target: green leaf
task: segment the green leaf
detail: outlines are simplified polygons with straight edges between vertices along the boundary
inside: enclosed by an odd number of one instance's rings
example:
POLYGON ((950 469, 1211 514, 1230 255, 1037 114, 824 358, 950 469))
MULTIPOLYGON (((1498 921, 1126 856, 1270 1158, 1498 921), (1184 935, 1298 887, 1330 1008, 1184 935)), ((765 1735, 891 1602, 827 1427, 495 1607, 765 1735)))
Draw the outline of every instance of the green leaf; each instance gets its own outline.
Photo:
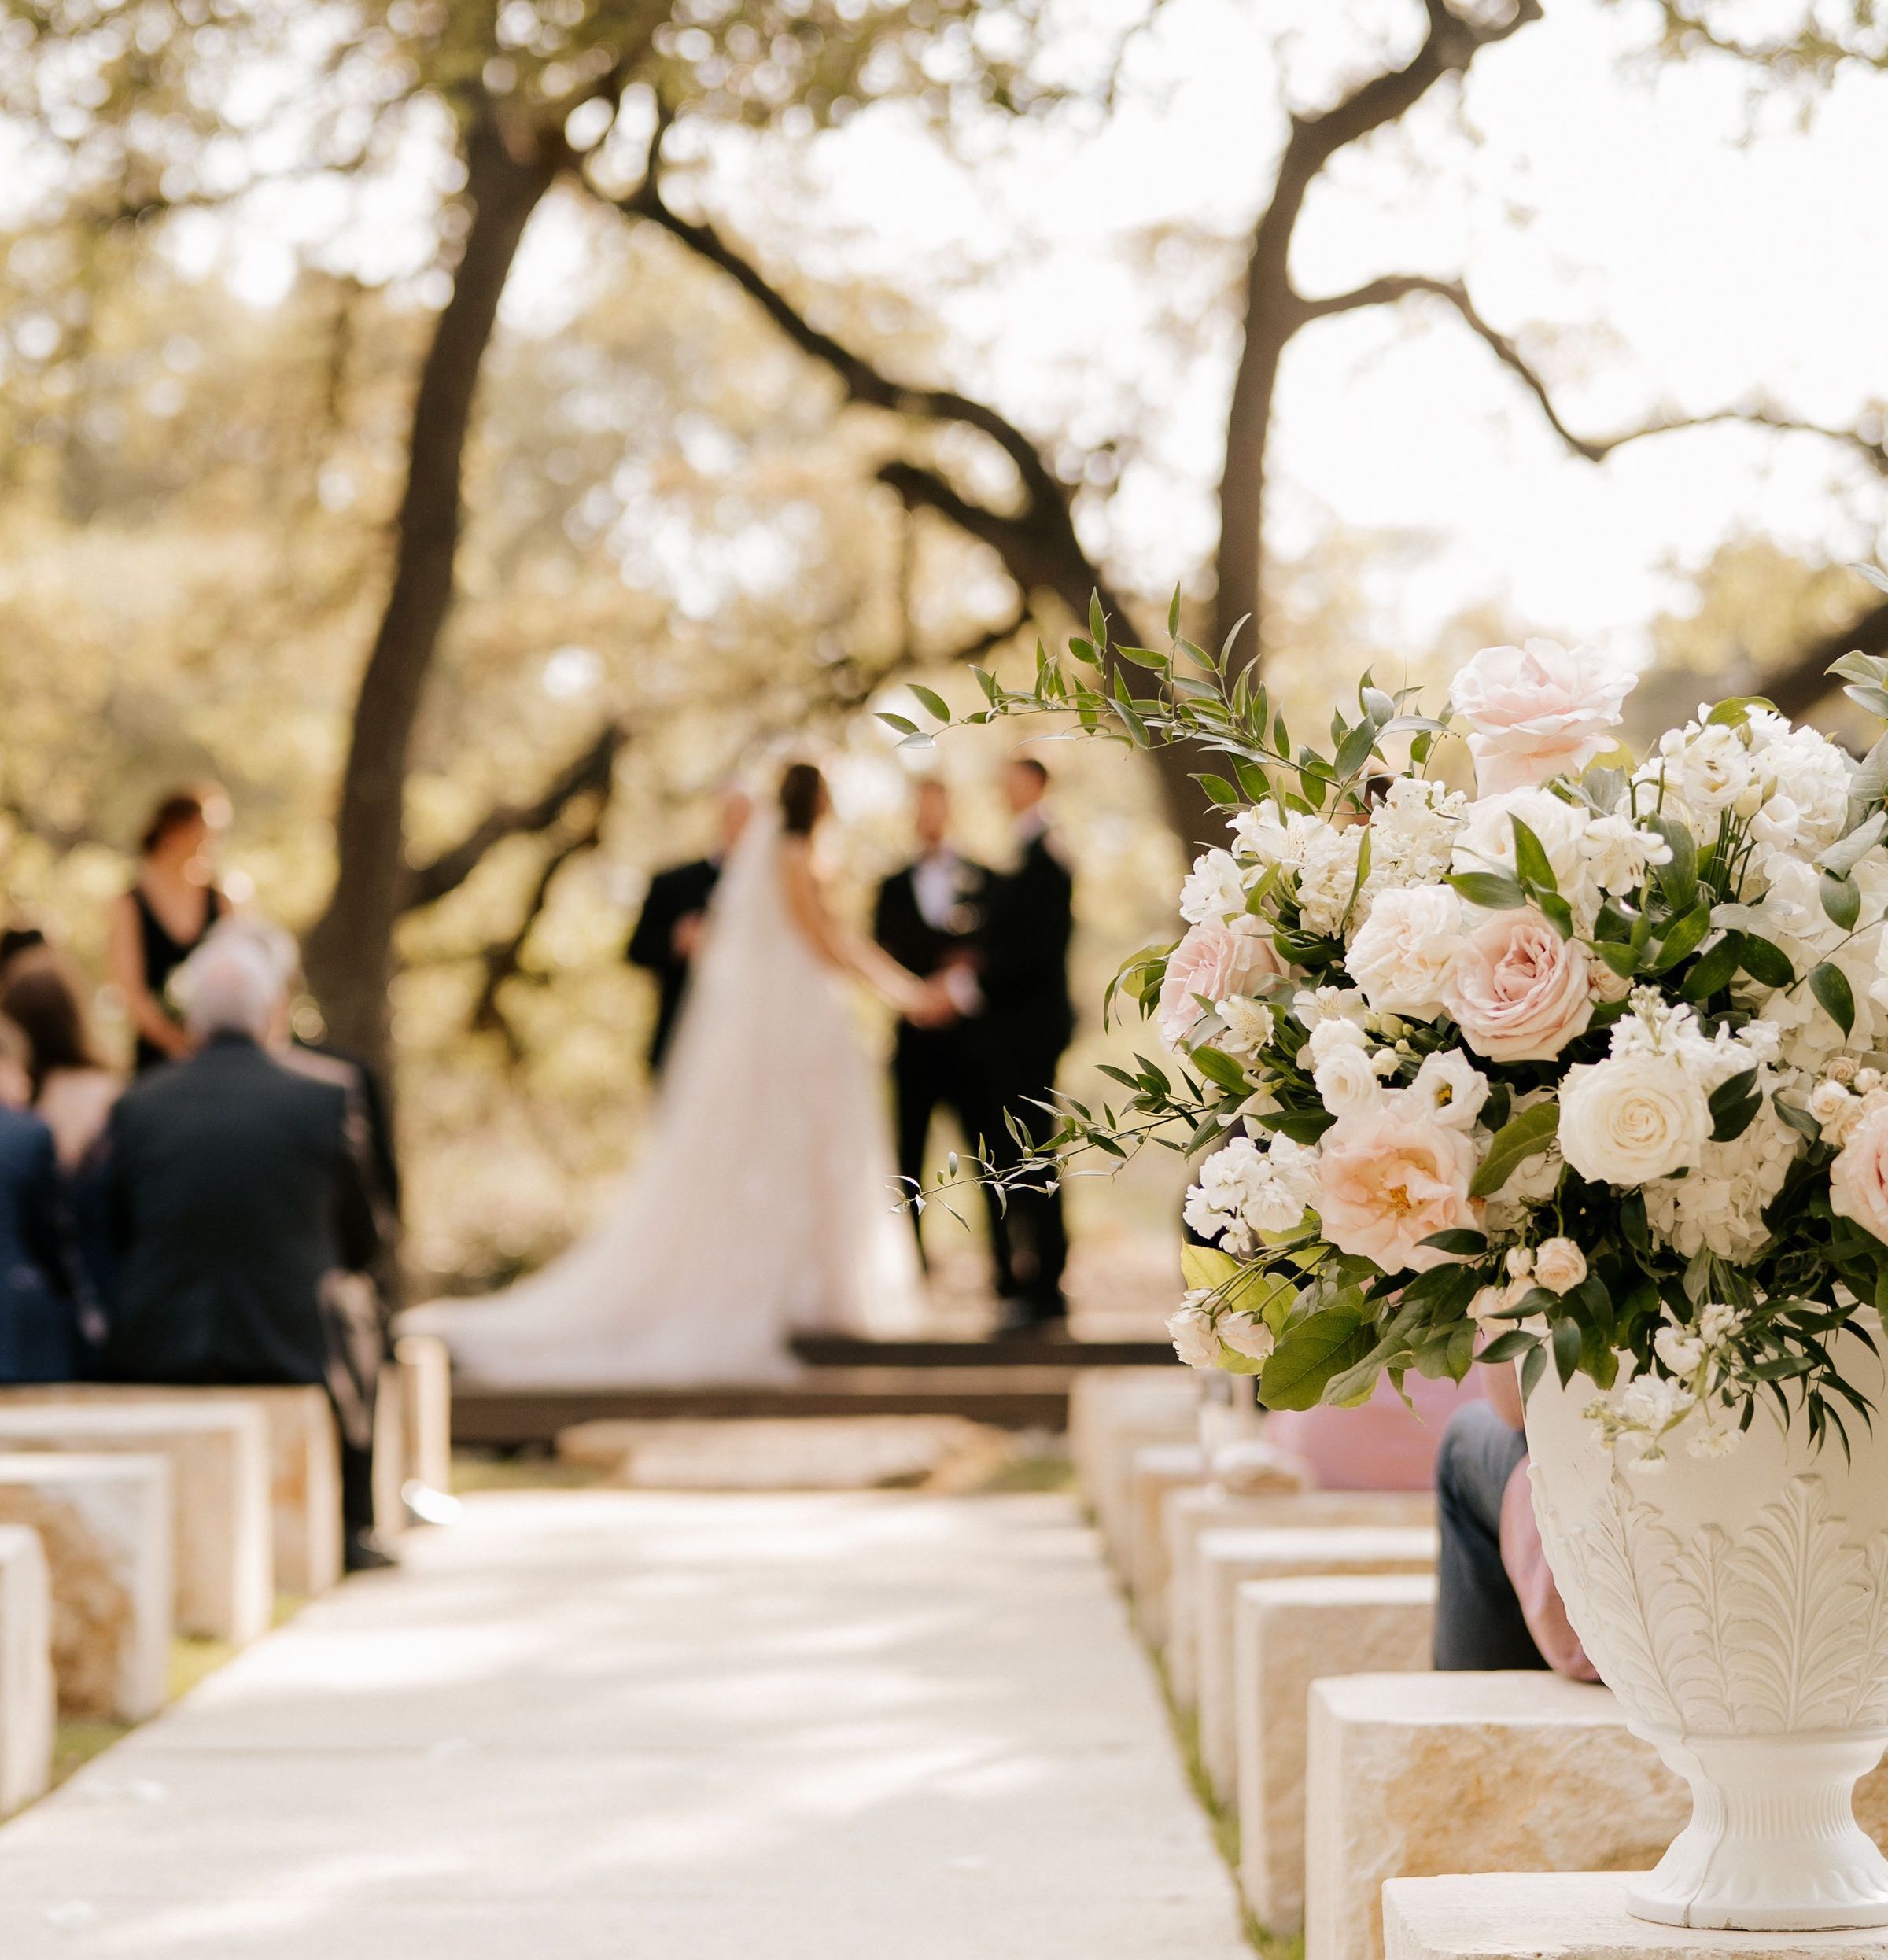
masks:
POLYGON ((1088 613, 1088 621, 1090 637, 1097 649, 1104 647, 1107 642, 1107 630, 1106 620, 1097 591, 1092 591, 1088 613))
POLYGON ((914 683, 909 684, 909 691, 935 719, 947 723, 951 718, 950 709, 938 693, 914 683))
POLYGON ((1547 1347, 1537 1343, 1522 1363, 1521 1387, 1524 1406, 1531 1396, 1545 1369, 1547 1354, 1547 1347))
POLYGON ((1663 814, 1654 813, 1644 819, 1645 823, 1663 838, 1672 853, 1669 863, 1654 868, 1654 877, 1662 893, 1674 911, 1687 912, 1695 904, 1697 890, 1697 847, 1688 826, 1663 814))
POLYGON ((1181 611, 1181 588, 1177 584, 1169 605, 1167 629, 1170 639, 1177 639, 1179 633, 1181 611))
POLYGON ((1535 832, 1517 816, 1510 818, 1515 840, 1517 871, 1520 882, 1547 892, 1558 893, 1558 884, 1547 853, 1535 832))
POLYGON ((1536 893, 1536 901, 1542 913, 1554 927, 1562 941, 1569 941, 1574 937, 1574 922, 1569 902, 1557 892, 1540 892, 1536 893))
POLYGON ((1213 802, 1219 806, 1235 806, 1241 802, 1240 794, 1231 783, 1219 776, 1209 773, 1196 775, 1194 778, 1213 802))
POLYGON ((1764 696, 1732 697, 1720 702, 1713 707, 1707 718, 1707 724, 1740 727, 1748 721, 1750 710, 1759 708, 1776 713, 1774 703, 1764 696))
POLYGON ((1238 1261, 1230 1254, 1215 1248, 1186 1244, 1182 1246, 1181 1258, 1183 1279, 1188 1290, 1216 1291, 1237 1279, 1242 1269, 1238 1261))
MULTIPOLYGON (((1888 812, 1878 811, 1820 854, 1816 861, 1823 870, 1841 876, 1849 872, 1856 864, 1881 841, 1885 831, 1888 831, 1888 812)), ((1883 713, 1888 716, 1888 708, 1884 708, 1883 713)))
POLYGON ((1780 1097, 1772 1096, 1772 1105, 1777 1115, 1787 1125, 1812 1141, 1820 1140, 1821 1125, 1807 1110, 1787 1103, 1780 1097))
POLYGON ((1495 1136, 1487 1156, 1476 1173, 1469 1188, 1470 1197, 1488 1198, 1503 1186, 1521 1162, 1545 1150, 1557 1134, 1559 1112, 1558 1102, 1548 1100, 1512 1118, 1495 1136))
POLYGON ((1267 1360, 1259 1380, 1260 1398, 1268 1409, 1303 1409, 1318 1406, 1327 1382, 1366 1357, 1374 1345, 1367 1324, 1358 1307, 1340 1306, 1322 1309, 1287 1330, 1267 1360))
POLYGON ((1747 934, 1739 953, 1739 963, 1742 970, 1761 984, 1774 988, 1788 987, 1794 983, 1796 974, 1790 960, 1774 943, 1753 933, 1747 934))
POLYGON ((1528 903, 1526 891, 1516 879, 1503 872, 1479 871, 1452 875, 1447 881, 1467 902, 1484 909, 1499 910, 1517 908, 1528 903))
POLYGON ((1756 1088, 1757 1072, 1754 1067, 1728 1079, 1709 1094, 1707 1103, 1713 1122, 1713 1141, 1721 1142, 1732 1140, 1748 1128, 1763 1100, 1756 1088))
POLYGON ((915 735, 920 733, 917 725, 906 717, 887 712, 880 712, 876 717, 901 735, 915 735))
POLYGON ((1370 757, 1377 736, 1376 725, 1366 718, 1349 730, 1338 746, 1334 761, 1335 770, 1340 778, 1348 778, 1360 771, 1370 757))
POLYGON ((1203 1075, 1222 1088, 1243 1092, 1251 1087, 1245 1067, 1230 1056, 1211 1046, 1204 1044, 1189 1051, 1189 1059, 1203 1075))
POLYGON ((1563 1387, 1569 1382, 1579 1364, 1583 1337, 1578 1321, 1565 1317, 1554 1323, 1551 1337, 1554 1359, 1559 1380, 1563 1387))
POLYGON ((1603 941, 1595 945, 1593 949, 1597 956, 1621 978, 1631 978, 1638 970, 1638 956, 1631 945, 1603 941))
POLYGON ((1825 870, 1820 874, 1820 888, 1822 906, 1827 917, 1845 932, 1853 930, 1859 916, 1861 897, 1860 887, 1852 875, 1838 875, 1825 870))
POLYGON ((1685 978, 1680 990, 1683 999, 1694 1003, 1702 1001, 1728 986, 1738 969, 1742 935, 1729 930, 1703 954, 1685 978))
POLYGON ((1808 978, 1811 993, 1847 1037, 1853 1028, 1855 1007, 1850 982, 1839 967, 1825 961, 1812 969, 1808 978))
POLYGON ((1455 1256, 1477 1257, 1487 1252, 1489 1243, 1484 1233, 1467 1229, 1451 1229, 1431 1235, 1418 1243, 1455 1256))
POLYGON ((1666 930, 1652 970, 1659 972, 1666 971, 1695 951, 1711 930, 1711 916, 1709 907, 1700 904, 1685 913, 1666 930))
POLYGON ((1117 655, 1140 667, 1156 672, 1163 672, 1168 663, 1168 657, 1152 650, 1127 645, 1117 645, 1113 650, 1117 655))
POLYGON ((1514 1328, 1499 1335, 1481 1350, 1479 1358, 1485 1364, 1498 1364, 1512 1360, 1531 1350, 1538 1345, 1538 1336, 1520 1328, 1514 1328))

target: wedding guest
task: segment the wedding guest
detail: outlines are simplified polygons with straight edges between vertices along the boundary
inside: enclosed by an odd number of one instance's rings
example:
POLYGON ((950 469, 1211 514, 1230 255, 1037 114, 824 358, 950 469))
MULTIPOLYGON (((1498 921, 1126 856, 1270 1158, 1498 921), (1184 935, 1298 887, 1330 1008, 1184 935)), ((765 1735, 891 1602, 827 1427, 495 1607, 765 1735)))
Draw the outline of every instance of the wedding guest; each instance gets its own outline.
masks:
MULTIPOLYGON (((945 783, 932 778, 919 783, 913 803, 913 827, 919 854, 879 886, 875 908, 874 937, 898 964, 924 978, 945 978, 960 1001, 960 1017, 944 1025, 899 1019, 892 1066, 899 1173, 908 1191, 921 1181, 931 1122, 940 1107, 953 1113, 966 1148, 974 1148, 980 1138, 992 1148, 1001 1119, 992 1101, 986 1043, 978 1022, 983 1005, 974 971, 980 961, 990 871, 957 852, 950 843, 950 799, 945 783)), ((1013 1291, 1001 1205, 996 1192, 984 1186, 998 1296, 1013 1291)), ((909 1207, 921 1259, 927 1262, 920 1212, 909 1207)))
POLYGON ((1599 1678, 1570 1626, 1544 1554, 1532 1505, 1521 1397, 1512 1367, 1482 1369, 1487 1399, 1465 1405, 1450 1420, 1437 1457, 1436 1485, 1440 1534, 1433 1663, 1439 1671, 1547 1669, 1588 1682, 1599 1678))
POLYGON ((62 1382, 76 1378, 81 1358, 76 1310, 61 1226, 61 1209, 57 1159, 52 1132, 30 1109, 31 1052, 25 1035, 12 1022, 0 1019, 0 1383, 62 1382))
MULTIPOLYGON (((1058 1125, 1053 1113, 1041 1106, 1051 1097, 1059 1062, 1073 1034, 1074 1016, 1067 982, 1068 952, 1072 931, 1072 879, 1049 832, 1044 802, 1049 785, 1047 769, 1034 757, 1019 757, 1007 765, 1002 786, 1015 821, 1019 861, 1014 871, 994 880, 987 905, 983 986, 994 1100, 1038 1142, 1045 1141, 1058 1125)), ((1007 1331, 1020 1332, 1066 1324, 1062 1285, 1068 1248, 1060 1191, 1020 1188, 1012 1191, 1005 1224, 1011 1278, 1007 1331)), ((993 1142, 999 1166, 1014 1166, 1021 1158, 1005 1124, 999 1121, 993 1142)))
POLYGON ((706 911, 725 858, 739 838, 751 812, 751 801, 744 791, 731 787, 723 792, 719 805, 719 845, 714 855, 658 871, 651 878, 640 918, 625 949, 628 961, 653 974, 658 985, 658 1008, 648 1050, 648 1066, 652 1074, 659 1074, 666 1059, 706 911))
POLYGON ((31 1047, 31 1101, 34 1112, 51 1130, 62 1182, 83 1332, 88 1347, 94 1349, 102 1342, 105 1317, 115 1285, 115 1263, 107 1207, 105 1129, 112 1108, 124 1089, 123 1078, 101 1060, 88 1022, 81 984, 61 956, 43 946, 20 957, 0 976, 0 1011, 22 1030, 31 1047))
POLYGON ((342 1435, 343 1505, 349 1569, 391 1562, 373 1541, 371 1454, 347 1380, 334 1306, 337 1283, 370 1267, 378 1242, 367 1173, 349 1137, 346 1092, 284 1069, 265 1047, 282 1011, 282 971, 251 938, 230 934, 207 942, 179 974, 179 993, 195 1053, 133 1084, 111 1114, 111 1181, 121 1276, 104 1360, 114 1379, 173 1384, 322 1385, 334 1401, 342 1435))
POLYGON ((214 882, 214 846, 228 820, 228 802, 219 790, 190 789, 168 794, 154 809, 141 840, 138 877, 131 890, 113 904, 107 952, 111 978, 123 995, 136 1033, 135 1067, 139 1073, 190 1052, 186 1027, 165 997, 171 978, 229 910, 228 902, 214 882))

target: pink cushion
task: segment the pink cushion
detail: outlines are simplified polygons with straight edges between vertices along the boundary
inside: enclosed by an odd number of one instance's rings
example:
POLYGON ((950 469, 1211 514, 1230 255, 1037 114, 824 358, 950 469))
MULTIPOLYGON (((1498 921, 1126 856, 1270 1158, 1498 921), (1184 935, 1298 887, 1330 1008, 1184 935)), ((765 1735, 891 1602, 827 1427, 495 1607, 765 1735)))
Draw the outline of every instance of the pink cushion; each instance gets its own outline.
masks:
POLYGON ((1473 1370, 1464 1383, 1425 1379, 1410 1371, 1403 1385, 1414 1406, 1414 1413, 1385 1377, 1369 1403, 1349 1409, 1322 1406, 1304 1412, 1276 1412, 1266 1418, 1265 1439, 1312 1465, 1318 1487, 1334 1490, 1422 1490, 1433 1487, 1434 1461, 1444 1428, 1457 1407, 1484 1398, 1480 1370, 1473 1370))

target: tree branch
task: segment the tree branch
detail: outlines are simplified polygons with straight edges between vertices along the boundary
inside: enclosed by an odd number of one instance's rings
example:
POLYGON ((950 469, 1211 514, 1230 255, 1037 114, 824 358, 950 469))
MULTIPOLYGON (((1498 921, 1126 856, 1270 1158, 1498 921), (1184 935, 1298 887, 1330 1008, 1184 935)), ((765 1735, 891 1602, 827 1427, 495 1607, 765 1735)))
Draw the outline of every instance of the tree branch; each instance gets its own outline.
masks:
POLYGON ((522 1059, 523 1051, 516 1033, 500 1007, 498 996, 503 982, 522 972, 522 954, 544 910, 555 876, 573 857, 598 845, 610 800, 607 783, 596 795, 595 806, 587 820, 558 842, 543 864, 519 927, 507 939, 486 949, 481 956, 485 974, 470 1019, 474 1029, 500 1033, 514 1062, 522 1059))
POLYGON ((461 842, 408 872, 403 896, 402 912, 411 912, 433 904, 463 885, 494 846, 514 835, 542 832, 555 823, 573 800, 586 794, 607 794, 618 756, 629 739, 628 731, 619 724, 607 724, 588 749, 578 756, 529 803, 496 806, 461 842))
POLYGON ((1798 719, 1840 684, 1827 672, 1831 665, 1848 651, 1858 651, 1876 655, 1888 654, 1888 600, 1884 600, 1863 614, 1848 628, 1820 637, 1794 656, 1787 666, 1758 678, 1757 687, 1786 717, 1798 719))

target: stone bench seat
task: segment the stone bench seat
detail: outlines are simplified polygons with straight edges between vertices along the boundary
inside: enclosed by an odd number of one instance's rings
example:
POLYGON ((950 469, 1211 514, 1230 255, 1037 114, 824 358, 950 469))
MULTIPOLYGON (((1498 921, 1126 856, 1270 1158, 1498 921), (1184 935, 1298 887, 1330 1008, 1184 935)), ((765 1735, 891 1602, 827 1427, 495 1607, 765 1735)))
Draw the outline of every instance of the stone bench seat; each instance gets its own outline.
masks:
POLYGON ((1204 1532, 1215 1529, 1433 1525, 1434 1500, 1429 1493, 1311 1490, 1293 1493, 1240 1494, 1211 1486, 1169 1491, 1162 1505, 1162 1540, 1165 1558, 1167 1602, 1161 1649, 1171 1689, 1178 1705, 1189 1710, 1197 1704, 1198 1616, 1194 1597, 1197 1543, 1204 1532))
POLYGON ((1233 1673, 1241 1885, 1248 1905, 1259 1923, 1275 1936, 1297 1932, 1304 1920, 1305 1787, 1309 1694, 1313 1682, 1331 1676, 1426 1671, 1431 1663, 1436 1582, 1431 1574, 1391 1574, 1280 1579, 1246 1582, 1238 1589, 1235 1604, 1233 1673))
POLYGON ((271 1386, 256 1387, 178 1387, 110 1383, 12 1387, 0 1390, 0 1411, 12 1405, 96 1401, 104 1403, 250 1403, 262 1412, 267 1433, 270 1463, 273 1586, 276 1593, 312 1598, 339 1581, 343 1564, 338 1438, 331 1404, 325 1391, 317 1387, 271 1386))
POLYGON ((166 1457, 149 1454, 0 1454, 0 1525, 31 1527, 41 1542, 51 1595, 51 1661, 60 1710, 71 1716, 138 1722, 159 1712, 167 1699, 174 1610, 172 1471, 166 1457))
POLYGON ((9 1816, 44 1794, 50 1784, 57 1710, 52 1657, 52 1606, 50 1571, 39 1532, 23 1525, 0 1525, 0 1816, 9 1816))
POLYGON ((1079 1370, 1069 1391, 1069 1446, 1077 1483, 1101 1530, 1104 1550, 1118 1572, 1126 1575, 1129 1525, 1130 1475, 1134 1450, 1145 1445, 1197 1443, 1200 1390, 1192 1371, 1173 1368, 1079 1370))
POLYGON ((1239 1587, 1249 1581, 1324 1575, 1431 1572, 1436 1558, 1437 1533, 1427 1526, 1346 1526, 1211 1531, 1202 1534, 1195 1549, 1199 1619, 1197 1630, 1198 1728, 1200 1759, 1210 1788, 1222 1803, 1236 1797, 1237 1757, 1233 1660, 1235 1601, 1239 1587))
POLYGON ((0 1450, 158 1454, 168 1459, 172 1468, 173 1567, 178 1631, 244 1645, 263 1634, 271 1623, 274 1598, 269 1444, 264 1417, 256 1404, 239 1398, 226 1402, 161 1400, 131 1403, 88 1400, 0 1405, 0 1450))

